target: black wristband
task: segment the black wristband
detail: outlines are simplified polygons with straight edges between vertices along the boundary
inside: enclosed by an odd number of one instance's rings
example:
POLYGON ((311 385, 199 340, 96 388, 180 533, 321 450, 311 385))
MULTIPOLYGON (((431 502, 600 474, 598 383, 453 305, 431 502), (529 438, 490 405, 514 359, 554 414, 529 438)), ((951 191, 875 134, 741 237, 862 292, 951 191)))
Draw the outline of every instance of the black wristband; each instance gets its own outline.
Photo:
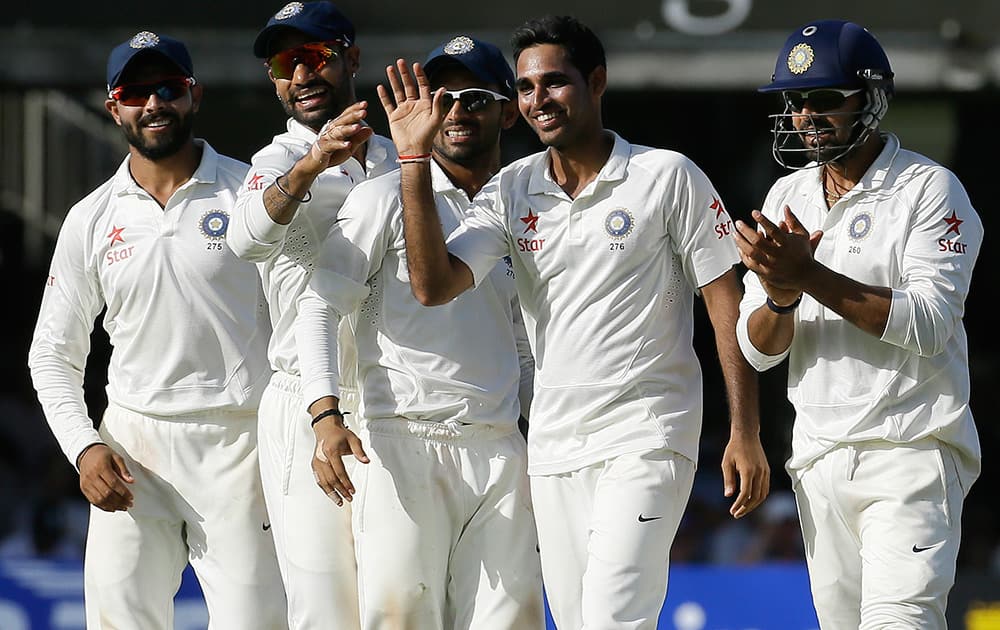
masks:
POLYGON ((766 306, 773 312, 779 314, 787 314, 791 313, 797 309, 802 299, 802 295, 801 293, 794 302, 785 306, 781 306, 774 303, 770 297, 766 297, 766 306))
POLYGON ((311 192, 307 190, 306 195, 302 198, 296 197, 286 190, 280 183, 280 176, 274 180, 274 184, 277 190, 284 196, 301 204, 310 201, 312 197, 311 192))
POLYGON ((339 416, 343 420, 345 414, 338 409, 332 408, 321 412, 312 418, 311 422, 311 426, 315 426, 318 422, 328 417, 333 416, 339 416))

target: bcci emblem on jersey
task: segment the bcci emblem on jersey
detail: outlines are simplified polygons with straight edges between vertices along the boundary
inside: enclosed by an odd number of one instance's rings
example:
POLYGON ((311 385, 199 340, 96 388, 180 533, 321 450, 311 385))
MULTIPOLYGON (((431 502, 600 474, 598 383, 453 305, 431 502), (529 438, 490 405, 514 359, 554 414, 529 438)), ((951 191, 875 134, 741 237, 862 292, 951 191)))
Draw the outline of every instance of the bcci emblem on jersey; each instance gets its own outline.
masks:
POLYGON ((861 212, 854 217, 849 223, 848 232, 851 240, 858 241, 866 239, 871 232, 873 224, 873 219, 870 213, 866 212, 861 212))
POLYGON ((228 227, 229 219, 229 215, 221 210, 211 210, 201 217, 200 229, 207 239, 220 239, 224 238, 228 227))
POLYGON ((605 220, 605 228, 610 237, 617 239, 623 239, 630 234, 634 226, 634 219, 628 210, 624 208, 617 208, 609 213, 605 220))

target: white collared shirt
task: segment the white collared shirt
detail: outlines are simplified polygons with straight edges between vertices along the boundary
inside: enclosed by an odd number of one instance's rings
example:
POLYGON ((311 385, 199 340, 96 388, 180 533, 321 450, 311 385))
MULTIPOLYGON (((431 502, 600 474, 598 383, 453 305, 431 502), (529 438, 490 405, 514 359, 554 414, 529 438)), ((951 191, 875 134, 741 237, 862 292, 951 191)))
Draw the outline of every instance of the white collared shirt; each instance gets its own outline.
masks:
POLYGON ((216 153, 205 141, 196 141, 202 149, 202 160, 191 178, 172 195, 163 208, 131 178, 127 157, 113 177, 70 209, 60 230, 29 355, 32 378, 46 416, 65 455, 74 465, 83 448, 100 440, 84 404, 82 384, 95 319, 105 306, 104 326, 112 344, 107 390, 109 402, 143 414, 170 416, 206 410, 255 409, 270 372, 265 350, 270 331, 260 281, 254 266, 237 258, 226 246, 224 241, 238 190, 248 165, 216 153))
MULTIPOLYGON (((353 157, 319 175, 310 189, 311 201, 299 205, 295 217, 288 225, 277 224, 269 216, 263 202, 263 192, 309 151, 317 136, 315 131, 289 118, 286 133, 275 136, 272 143, 256 153, 238 199, 232 225, 227 238, 230 247, 242 258, 258 262, 274 330, 268 352, 273 369, 296 376, 300 373, 294 326, 297 315, 297 300, 308 284, 320 247, 349 192, 360 182, 398 168, 395 147, 389 139, 374 134, 368 141, 364 167, 353 157)), ((356 387, 353 344, 345 336, 340 371, 348 388, 356 387)))
POLYGON ((969 405, 970 388, 967 341, 962 319, 973 269, 983 239, 983 227, 961 183, 948 169, 921 155, 900 148, 897 137, 887 133, 883 150, 856 186, 828 210, 818 168, 802 170, 779 179, 769 191, 762 212, 774 222, 782 218, 786 204, 808 231, 824 231, 814 259, 832 270, 865 284, 892 288, 889 319, 881 340, 872 336, 805 294, 795 314, 795 333, 790 349, 775 357, 759 353, 748 338, 749 315, 764 303, 766 295, 755 273, 747 273, 737 334, 744 355, 759 370, 769 369, 789 357, 788 396, 796 410, 791 457, 787 465, 792 475, 838 444, 879 439, 901 444, 932 436, 954 446, 975 461, 980 459, 980 447, 969 405))
POLYGON ((556 474, 571 471, 624 453, 667 446, 696 462, 703 409, 701 371, 692 343, 695 290, 728 272, 739 259, 731 235, 732 223, 712 185, 702 171, 682 154, 630 144, 615 134, 612 153, 596 178, 573 200, 552 180, 548 152, 532 155, 503 169, 476 197, 469 219, 449 238, 449 250, 471 268, 478 286, 499 257, 510 255, 536 365, 535 387, 529 432, 529 474, 556 474))
MULTIPOLYGON (((330 377, 309 366, 323 366, 323 358, 309 359, 306 354, 331 353, 322 316, 328 304, 336 316, 349 317, 357 341, 360 382, 360 414, 366 419, 402 417, 424 421, 502 424, 517 423, 523 397, 526 409, 530 396, 533 365, 517 303, 513 274, 508 261, 496 262, 476 290, 465 293, 444 306, 425 307, 412 296, 405 254, 399 171, 360 184, 351 192, 327 238, 308 289, 302 298, 300 323, 306 340, 302 348, 303 388, 307 401, 331 386, 330 377)), ((435 162, 430 163, 436 205, 446 235, 458 225, 470 203, 464 192, 456 188, 435 162)))

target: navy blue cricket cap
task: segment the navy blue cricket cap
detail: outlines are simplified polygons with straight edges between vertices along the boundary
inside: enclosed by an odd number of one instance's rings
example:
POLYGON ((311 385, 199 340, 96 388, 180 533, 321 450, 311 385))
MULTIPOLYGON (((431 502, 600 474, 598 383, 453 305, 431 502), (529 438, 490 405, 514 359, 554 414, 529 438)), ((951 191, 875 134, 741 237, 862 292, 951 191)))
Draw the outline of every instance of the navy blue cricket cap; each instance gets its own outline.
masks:
POLYGON ((882 47, 872 34, 860 25, 845 20, 820 20, 809 23, 793 32, 786 41, 777 59, 771 83, 757 89, 761 92, 776 92, 786 90, 806 90, 818 88, 866 88, 866 78, 884 82, 891 89, 892 72, 887 56, 882 47))
POLYGON ((426 73, 430 78, 440 68, 449 63, 457 63, 469 70, 480 79, 488 83, 498 85, 505 96, 512 96, 514 87, 514 74, 502 52, 494 45, 478 39, 463 35, 455 37, 431 51, 423 65, 426 73))
POLYGON ((303 33, 317 41, 343 40, 345 46, 351 46, 355 39, 355 29, 351 21, 333 4, 325 0, 310 2, 290 2, 272 16, 257 36, 253 48, 254 55, 259 58, 267 58, 276 51, 270 50, 270 42, 274 36, 285 30, 295 30, 303 33))
POLYGON ((127 67, 138 58, 158 54, 174 64, 184 76, 193 77, 193 64, 186 46, 180 41, 165 35, 161 35, 148 31, 140 31, 128 40, 115 47, 109 55, 107 66, 107 84, 109 89, 116 87, 127 67))

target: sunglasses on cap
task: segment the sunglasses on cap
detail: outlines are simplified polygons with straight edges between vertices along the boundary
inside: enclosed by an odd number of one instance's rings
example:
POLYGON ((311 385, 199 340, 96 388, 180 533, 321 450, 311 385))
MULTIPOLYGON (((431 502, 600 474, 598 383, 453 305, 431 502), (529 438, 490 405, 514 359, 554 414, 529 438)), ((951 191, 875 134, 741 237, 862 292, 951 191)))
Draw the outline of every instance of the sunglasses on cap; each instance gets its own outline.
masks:
POLYGON ((450 111, 457 100, 468 113, 475 113, 484 109, 491 103, 495 101, 509 101, 508 97, 490 90, 479 88, 467 88, 462 90, 452 91, 445 91, 442 100, 442 104, 446 111, 450 111))
POLYGON ((108 91, 110 98, 125 106, 142 106, 146 104, 150 96, 154 94, 163 101, 173 101, 186 95, 191 87, 196 84, 195 77, 189 77, 177 76, 164 78, 153 82, 122 84, 108 91))
POLYGON ((266 60, 265 64, 273 78, 286 80, 291 79, 298 64, 304 64, 313 72, 318 72, 330 61, 338 56, 340 49, 345 47, 345 42, 341 40, 333 40, 325 42, 311 42, 295 48, 286 49, 273 55, 266 60))
POLYGON ((822 88, 806 91, 782 91, 783 99, 792 112, 801 112, 808 100, 813 111, 827 111, 839 108, 843 105, 847 98, 863 91, 862 89, 846 89, 822 88))

